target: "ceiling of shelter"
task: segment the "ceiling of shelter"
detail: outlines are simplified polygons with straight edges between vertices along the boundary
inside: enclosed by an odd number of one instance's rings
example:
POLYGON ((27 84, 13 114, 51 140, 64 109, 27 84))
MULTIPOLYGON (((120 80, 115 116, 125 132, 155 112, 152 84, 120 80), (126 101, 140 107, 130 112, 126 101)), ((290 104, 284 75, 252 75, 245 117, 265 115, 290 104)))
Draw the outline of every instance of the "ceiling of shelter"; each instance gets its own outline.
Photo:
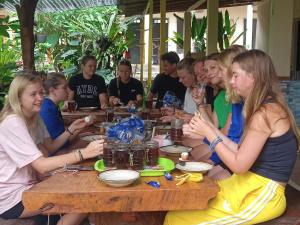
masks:
MULTIPOLYGON (((99 6, 104 6, 115 5, 117 4, 117 0, 39 0, 37 6, 36 11, 37 13, 42 12, 56 12, 69 10, 99 6)), ((6 2, 2 4, 4 8, 10 11, 15 11, 15 9, 14 5, 19 4, 20 4, 20 0, 9 0, 7 1, 6 2)))
MULTIPOLYGON (((36 12, 56 12, 69 10, 76 9, 93 7, 98 6, 105 6, 118 5, 118 6, 126 16, 137 15, 142 15, 147 6, 148 0, 39 0, 37 5, 36 12)), ((166 0, 166 8, 167 12, 172 12, 185 11, 199 0, 166 0)), ((219 0, 219 7, 226 7, 244 5, 255 3, 262 0, 219 0)), ((14 5, 19 4, 21 0, 7 0, 2 5, 4 8, 10 11, 15 11, 14 5)), ((154 13, 160 13, 160 0, 153 0, 153 9, 154 13)), ((206 9, 207 7, 206 2, 196 9, 206 9)))
MULTIPOLYGON (((118 6, 123 12, 126 16, 137 15, 142 14, 146 7, 148 2, 148 0, 118 0, 118 6)), ((185 11, 199 0, 166 0, 166 11, 168 12, 172 12, 185 11)), ((219 0, 219 7, 227 7, 245 5, 252 4, 252 3, 260 1, 261 0, 219 0)), ((155 13, 159 13, 160 11, 160 0, 153 0, 153 12, 155 13)), ((207 7, 206 2, 196 9, 206 9, 207 7)))

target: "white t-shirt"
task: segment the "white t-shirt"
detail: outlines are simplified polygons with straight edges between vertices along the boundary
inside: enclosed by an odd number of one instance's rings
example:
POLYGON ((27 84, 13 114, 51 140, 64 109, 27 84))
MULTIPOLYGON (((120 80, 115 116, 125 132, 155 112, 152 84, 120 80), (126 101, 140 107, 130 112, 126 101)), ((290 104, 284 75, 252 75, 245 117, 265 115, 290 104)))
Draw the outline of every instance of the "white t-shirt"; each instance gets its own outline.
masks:
POLYGON ((192 89, 188 88, 187 89, 185 95, 184 103, 184 107, 183 110, 188 113, 193 114, 196 112, 197 108, 197 106, 192 97, 192 89))
MULTIPOLYGON (((10 209, 21 201, 23 192, 31 187, 37 181, 35 172, 29 164, 43 155, 42 154, 34 142, 23 119, 14 114, 6 117, 0 124, 0 214, 1 214, 10 209)), ((41 139, 39 137, 35 140, 41 139)))
POLYGON ((49 138, 50 136, 50 135, 43 121, 39 115, 37 121, 34 125, 29 131, 30 134, 36 145, 43 143, 45 138, 49 138))

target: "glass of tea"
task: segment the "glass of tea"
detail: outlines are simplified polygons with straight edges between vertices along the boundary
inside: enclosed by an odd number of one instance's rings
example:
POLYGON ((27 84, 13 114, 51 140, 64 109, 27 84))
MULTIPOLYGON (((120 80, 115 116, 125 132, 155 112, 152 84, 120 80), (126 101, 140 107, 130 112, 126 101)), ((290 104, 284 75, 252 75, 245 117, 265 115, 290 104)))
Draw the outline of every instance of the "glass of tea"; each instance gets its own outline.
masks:
POLYGON ((146 147, 146 152, 145 150, 146 156, 146 165, 151 166, 156 166, 158 164, 159 152, 159 143, 157 141, 153 141, 153 140, 145 143, 146 147))
POLYGON ((153 107, 153 100, 149 100, 147 99, 145 103, 147 109, 151 110, 153 107))
POLYGON ((112 122, 114 118, 114 109, 112 108, 106 108, 106 122, 112 122))
POLYGON ((105 166, 108 167, 115 167, 115 159, 114 161, 115 155, 115 142, 111 139, 107 139, 105 145, 104 143, 103 156, 103 161, 105 166))
POLYGON ((77 107, 77 103, 73 100, 69 101, 67 103, 67 110, 70 112, 72 112, 76 111, 77 107))
POLYGON ((145 146, 142 144, 135 144, 131 146, 129 156, 130 167, 135 170, 142 170, 144 169, 145 153, 145 146))
POLYGON ((117 145, 116 143, 115 156, 115 162, 117 169, 127 169, 129 165, 129 146, 130 148, 129 144, 118 143, 117 145))
POLYGON ((171 121, 171 127, 170 136, 171 140, 175 143, 173 144, 180 144, 182 140, 183 132, 182 127, 183 129, 183 120, 181 119, 176 118, 171 121))
POLYGON ((149 119, 149 115, 150 113, 149 109, 143 109, 141 112, 141 116, 143 120, 148 120, 149 119))

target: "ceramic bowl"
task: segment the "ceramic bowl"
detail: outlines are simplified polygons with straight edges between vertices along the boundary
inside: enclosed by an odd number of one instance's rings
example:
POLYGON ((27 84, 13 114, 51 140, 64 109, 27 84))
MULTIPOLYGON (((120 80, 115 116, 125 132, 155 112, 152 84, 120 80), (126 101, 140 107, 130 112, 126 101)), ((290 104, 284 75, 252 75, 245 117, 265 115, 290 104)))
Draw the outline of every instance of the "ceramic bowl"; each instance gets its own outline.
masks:
POLYGON ((161 151, 166 153, 169 154, 180 154, 184 152, 189 152, 193 149, 190 147, 188 147, 180 145, 169 145, 171 146, 160 147, 160 149, 161 151))
POLYGON ((103 172, 98 175, 99 180, 110 186, 115 187, 122 187, 127 186, 131 184, 138 179, 139 179, 140 175, 139 172, 132 170, 110 170, 103 172))
POLYGON ((93 111, 98 109, 98 107, 79 107, 78 110, 86 112, 93 111))
POLYGON ((104 135, 98 135, 94 134, 96 135, 91 135, 81 136, 80 139, 84 141, 91 142, 97 140, 103 139, 107 137, 104 135))
POLYGON ((184 172, 196 172, 205 173, 214 167, 213 166, 213 165, 207 163, 201 162, 185 162, 184 165, 178 164, 176 164, 176 168, 184 172))

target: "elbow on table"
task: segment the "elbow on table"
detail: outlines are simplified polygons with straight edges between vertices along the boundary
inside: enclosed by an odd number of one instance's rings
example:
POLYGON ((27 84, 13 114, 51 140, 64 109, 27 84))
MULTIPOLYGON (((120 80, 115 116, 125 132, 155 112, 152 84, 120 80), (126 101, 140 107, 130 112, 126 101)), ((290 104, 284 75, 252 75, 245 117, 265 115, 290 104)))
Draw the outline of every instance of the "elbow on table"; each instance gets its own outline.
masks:
POLYGON ((249 167, 245 165, 236 165, 230 168, 232 172, 235 172, 233 173, 240 175, 238 174, 243 174, 249 171, 250 167, 249 167))

